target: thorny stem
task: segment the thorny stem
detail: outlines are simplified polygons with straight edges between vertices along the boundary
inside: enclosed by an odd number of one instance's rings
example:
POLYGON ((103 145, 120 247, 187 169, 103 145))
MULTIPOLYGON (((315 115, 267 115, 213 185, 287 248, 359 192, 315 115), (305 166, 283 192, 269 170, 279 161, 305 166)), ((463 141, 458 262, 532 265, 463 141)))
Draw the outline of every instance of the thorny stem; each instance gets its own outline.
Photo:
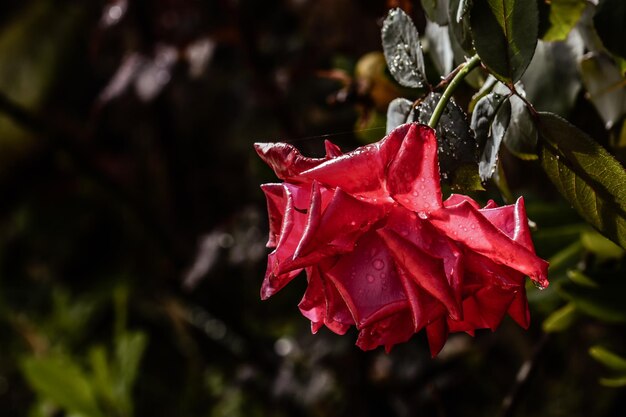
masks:
POLYGON ((475 54, 457 73, 449 84, 442 95, 428 123, 428 126, 434 129, 436 126, 453 93, 464 78, 476 67, 480 64, 480 58, 475 54))

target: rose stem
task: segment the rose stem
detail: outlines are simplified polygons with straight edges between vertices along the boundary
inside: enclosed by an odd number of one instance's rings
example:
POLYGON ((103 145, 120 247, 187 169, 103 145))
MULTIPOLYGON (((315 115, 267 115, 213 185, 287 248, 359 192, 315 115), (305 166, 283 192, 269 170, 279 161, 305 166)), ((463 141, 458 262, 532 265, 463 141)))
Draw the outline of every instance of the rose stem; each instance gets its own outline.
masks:
POLYGON ((455 90, 464 78, 476 67, 480 64, 480 58, 475 54, 458 72, 447 87, 441 97, 428 123, 428 126, 434 129, 438 122, 442 113, 455 90))

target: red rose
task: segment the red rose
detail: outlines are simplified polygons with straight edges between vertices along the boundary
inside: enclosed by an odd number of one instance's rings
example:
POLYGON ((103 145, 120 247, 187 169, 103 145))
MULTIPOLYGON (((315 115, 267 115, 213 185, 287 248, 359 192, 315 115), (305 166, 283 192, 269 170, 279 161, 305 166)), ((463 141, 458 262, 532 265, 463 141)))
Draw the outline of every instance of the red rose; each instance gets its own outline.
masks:
POLYGON ((327 157, 318 159, 304 157, 293 146, 282 143, 255 145, 257 152, 284 182, 261 186, 267 197, 270 231, 268 246, 276 249, 268 256, 267 270, 261 291, 261 299, 267 299, 282 288, 304 269, 307 274, 308 286, 299 307, 303 315, 311 320, 314 333, 324 324, 335 333, 344 334, 352 324, 359 329, 358 346, 365 350, 384 345, 387 350, 425 328, 433 356, 441 350, 449 332, 464 331, 473 335, 475 329, 485 328, 496 329, 506 312, 525 329, 530 322, 524 284, 526 274, 540 286, 547 286, 547 263, 535 255, 522 197, 513 205, 498 207, 492 200, 482 209, 470 197, 454 194, 442 202, 437 154, 437 141, 433 130, 424 125, 404 124, 380 141, 344 154, 333 144, 326 142, 327 157))

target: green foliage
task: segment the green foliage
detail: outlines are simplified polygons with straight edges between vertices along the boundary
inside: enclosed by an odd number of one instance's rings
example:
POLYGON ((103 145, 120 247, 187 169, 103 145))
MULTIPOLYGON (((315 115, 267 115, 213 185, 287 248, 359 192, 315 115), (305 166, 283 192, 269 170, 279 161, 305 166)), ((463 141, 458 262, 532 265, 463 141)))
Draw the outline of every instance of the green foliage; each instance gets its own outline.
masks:
POLYGON ((550 0, 550 13, 549 15, 550 25, 549 29, 543 37, 543 41, 561 41, 565 40, 571 31, 579 21, 587 5, 586 0, 550 0))
POLYGON ((562 194, 587 221, 617 243, 626 248, 626 194, 623 189, 626 182, 626 173, 621 165, 600 145, 573 125, 553 114, 541 113, 539 121, 539 130, 542 140, 541 163, 548 176, 562 194))
POLYGON ((593 358, 618 375, 619 376, 601 378, 600 383, 605 386, 617 388, 626 386, 626 359, 599 345, 589 348, 589 353, 593 358))
POLYGON ((528 66, 534 54, 538 35, 538 15, 536 1, 506 0, 474 1, 470 14, 471 26, 475 48, 482 61, 496 77, 507 83, 515 83, 520 79, 528 66))

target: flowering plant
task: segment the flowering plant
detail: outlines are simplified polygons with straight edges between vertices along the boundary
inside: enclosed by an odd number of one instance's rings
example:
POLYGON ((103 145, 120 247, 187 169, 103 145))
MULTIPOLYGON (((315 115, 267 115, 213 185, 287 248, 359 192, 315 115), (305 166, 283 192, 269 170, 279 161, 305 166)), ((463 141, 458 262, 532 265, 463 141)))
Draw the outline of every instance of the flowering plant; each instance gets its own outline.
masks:
POLYGON ((524 328, 530 323, 523 276, 528 275, 538 286, 547 286, 547 263, 535 255, 522 197, 513 205, 499 207, 491 200, 482 208, 470 197, 454 194, 442 201, 435 132, 427 126, 409 122, 396 128, 380 141, 342 155, 338 147, 326 141, 326 158, 316 159, 302 156, 294 146, 283 143, 255 145, 258 154, 284 183, 262 185, 267 200, 271 233, 267 246, 275 248, 268 258, 267 270, 260 295, 264 300, 276 293, 304 269, 307 273, 308 287, 299 306, 302 314, 311 320, 313 333, 323 325, 342 335, 354 324, 359 330, 358 346, 366 350, 382 345, 388 350, 425 327, 432 355, 436 355, 442 348, 449 332, 464 331, 473 335, 475 330, 483 328, 495 329, 507 313, 524 328))

